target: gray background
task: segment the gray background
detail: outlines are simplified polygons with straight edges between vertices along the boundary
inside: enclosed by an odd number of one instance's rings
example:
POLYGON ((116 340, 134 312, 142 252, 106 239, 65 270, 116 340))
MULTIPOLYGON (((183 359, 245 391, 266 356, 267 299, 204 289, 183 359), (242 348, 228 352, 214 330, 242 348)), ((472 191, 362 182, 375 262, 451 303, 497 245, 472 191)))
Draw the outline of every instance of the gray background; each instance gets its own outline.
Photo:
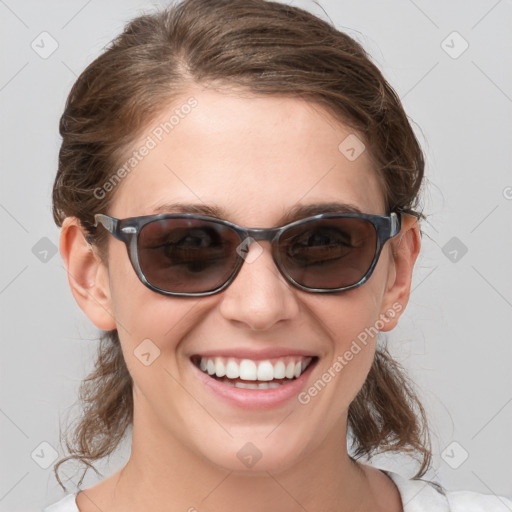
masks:
MULTIPOLYGON (((428 473, 450 489, 466 489, 512 496, 512 342, 512 292, 510 287, 512 270, 512 177, 511 170, 512 80, 512 4, 510 0, 453 1, 437 0, 322 1, 326 13, 310 2, 292 2, 332 21, 363 44, 399 94, 423 144, 427 159, 427 185, 424 207, 429 216, 420 257, 416 267, 410 305, 390 337, 391 350, 415 379, 434 427, 435 471, 428 473)), ((51 188, 56 170, 59 143, 58 122, 68 92, 76 77, 133 16, 159 3, 138 0, 34 1, 0 0, 0 81, 1 157, 0 219, 4 240, 1 253, 0 296, 2 343, 0 401, 1 454, 0 507, 2 511, 37 510, 63 496, 50 467, 39 467, 54 461, 53 449, 63 456, 58 433, 79 411, 74 406, 80 381, 90 369, 98 332, 77 306, 69 290, 64 265, 57 251, 59 232, 51 217, 51 188), (53 44, 59 46, 48 56, 53 44)), ((106 478, 128 459, 128 442, 110 462, 96 466, 106 478)), ((402 459, 379 457, 374 464, 411 474, 402 459)), ((73 467, 63 466, 73 490, 78 479, 73 467)), ((93 485, 98 479, 91 470, 83 485, 93 485)))

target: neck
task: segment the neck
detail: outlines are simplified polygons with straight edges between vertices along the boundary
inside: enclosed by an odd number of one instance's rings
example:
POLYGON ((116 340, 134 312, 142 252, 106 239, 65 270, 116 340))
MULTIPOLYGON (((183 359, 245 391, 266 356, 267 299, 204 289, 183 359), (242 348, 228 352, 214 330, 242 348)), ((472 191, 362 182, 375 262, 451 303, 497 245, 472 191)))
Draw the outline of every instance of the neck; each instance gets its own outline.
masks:
POLYGON ((131 457, 125 467, 109 479, 108 491, 104 489, 105 502, 101 506, 102 510, 129 512, 133 510, 172 511, 243 510, 247 512, 259 512, 263 509, 279 510, 283 512, 300 512, 315 510, 343 512, 353 512, 367 510, 377 511, 381 509, 374 498, 364 466, 349 459, 346 447, 346 420, 340 426, 310 452, 306 451, 289 466, 279 470, 257 470, 257 463, 251 470, 241 471, 222 468, 205 459, 174 437, 145 410, 141 411, 135 406, 131 457))

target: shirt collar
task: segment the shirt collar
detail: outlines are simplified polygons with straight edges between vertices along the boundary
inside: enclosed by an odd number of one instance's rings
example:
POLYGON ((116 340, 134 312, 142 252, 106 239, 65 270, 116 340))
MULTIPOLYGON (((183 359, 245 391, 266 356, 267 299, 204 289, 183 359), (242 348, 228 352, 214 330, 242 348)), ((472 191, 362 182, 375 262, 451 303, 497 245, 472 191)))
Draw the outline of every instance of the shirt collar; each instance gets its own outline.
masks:
POLYGON ((425 480, 410 480, 394 472, 390 471, 381 470, 390 477, 397 487, 401 496, 403 507, 403 512, 450 512, 450 507, 442 487, 438 484, 425 480))

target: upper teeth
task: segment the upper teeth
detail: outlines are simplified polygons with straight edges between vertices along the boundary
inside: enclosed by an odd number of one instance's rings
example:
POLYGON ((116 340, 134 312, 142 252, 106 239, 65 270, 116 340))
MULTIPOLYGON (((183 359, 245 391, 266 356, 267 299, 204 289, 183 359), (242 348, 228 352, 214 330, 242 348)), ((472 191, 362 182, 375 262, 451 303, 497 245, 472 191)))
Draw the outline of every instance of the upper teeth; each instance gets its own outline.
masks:
POLYGON ((218 357, 202 357, 199 366, 201 370, 217 377, 227 377, 231 379, 239 378, 243 380, 247 380, 270 381, 274 379, 279 379, 299 377, 311 361, 312 357, 306 357, 295 356, 271 360, 256 361, 248 359, 241 359, 218 357))

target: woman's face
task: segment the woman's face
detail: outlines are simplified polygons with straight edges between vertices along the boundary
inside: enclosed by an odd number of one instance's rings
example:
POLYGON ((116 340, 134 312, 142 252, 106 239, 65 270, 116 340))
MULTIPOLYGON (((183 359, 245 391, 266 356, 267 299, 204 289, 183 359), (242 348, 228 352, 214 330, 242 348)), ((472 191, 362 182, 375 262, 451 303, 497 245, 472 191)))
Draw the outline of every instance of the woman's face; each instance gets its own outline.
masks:
MULTIPOLYGON (((185 454, 230 470, 273 471, 297 465, 307 454, 345 451, 347 409, 364 382, 375 354, 375 327, 385 330, 394 326, 402 305, 395 302, 391 291, 395 274, 390 244, 386 244, 373 274, 365 285, 339 294, 307 293, 291 286, 276 269, 268 242, 260 242, 231 285, 214 296, 195 298, 168 297, 151 291, 139 281, 129 262, 125 245, 109 235, 108 269, 106 291, 114 320, 111 327, 118 329, 126 363, 134 382, 135 417, 133 450, 174 460, 185 454), (235 358, 286 363, 314 356, 314 362, 290 395, 281 389, 245 390, 215 382, 192 362, 193 356, 235 358), (388 310, 394 318, 382 320, 388 310)), ((224 219, 245 227, 270 227, 281 225, 283 216, 292 209, 317 203, 335 202, 348 204, 366 213, 386 215, 384 197, 367 151, 356 145, 354 153, 344 146, 356 140, 351 129, 330 118, 318 106, 295 99, 222 93, 196 88, 154 120, 133 148, 140 160, 117 187, 109 215, 122 218, 165 212, 164 204, 182 203, 219 208, 224 219), (198 103, 195 107, 182 109, 177 123, 164 125, 192 95, 198 103), (144 157, 139 150, 144 145, 150 148, 144 157)))

